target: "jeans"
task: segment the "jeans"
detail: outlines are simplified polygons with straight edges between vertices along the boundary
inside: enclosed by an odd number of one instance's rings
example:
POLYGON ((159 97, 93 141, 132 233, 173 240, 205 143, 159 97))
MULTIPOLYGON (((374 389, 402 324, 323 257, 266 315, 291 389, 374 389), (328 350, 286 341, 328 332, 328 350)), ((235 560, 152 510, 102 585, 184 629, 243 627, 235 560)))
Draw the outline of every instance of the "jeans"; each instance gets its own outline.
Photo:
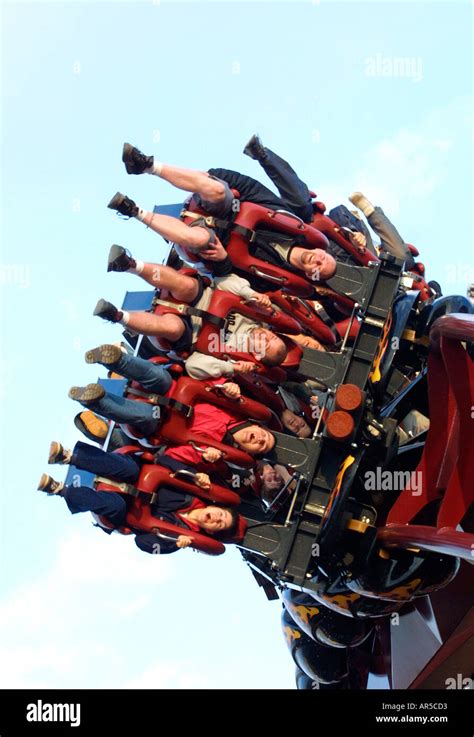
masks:
POLYGON ((96 413, 106 418, 115 422, 133 425, 139 433, 148 436, 154 435, 158 430, 160 415, 160 407, 140 401, 131 400, 107 393, 103 397, 93 402, 88 402, 84 405, 96 413))
POLYGON ((368 222, 372 228, 377 234, 381 240, 381 249, 398 258, 405 260, 405 267, 408 271, 413 268, 415 262, 413 257, 407 246, 396 229, 380 207, 376 206, 372 214, 367 217, 368 222))
MULTIPOLYGON (((85 406, 100 415, 115 422, 133 425, 137 431, 145 436, 154 435, 157 430, 160 416, 159 407, 140 401, 129 400, 118 396, 106 393, 104 397, 94 402, 88 402, 85 406)), ((163 395, 168 391, 172 383, 172 379, 168 371, 160 365, 155 364, 145 359, 123 353, 118 361, 107 366, 128 379, 136 380, 147 391, 163 395)))
POLYGON ((160 365, 155 364, 143 358, 122 353, 120 359, 116 362, 107 366, 126 378, 135 380, 141 384, 145 390, 160 394, 165 394, 169 389, 172 383, 172 379, 168 371, 160 365))

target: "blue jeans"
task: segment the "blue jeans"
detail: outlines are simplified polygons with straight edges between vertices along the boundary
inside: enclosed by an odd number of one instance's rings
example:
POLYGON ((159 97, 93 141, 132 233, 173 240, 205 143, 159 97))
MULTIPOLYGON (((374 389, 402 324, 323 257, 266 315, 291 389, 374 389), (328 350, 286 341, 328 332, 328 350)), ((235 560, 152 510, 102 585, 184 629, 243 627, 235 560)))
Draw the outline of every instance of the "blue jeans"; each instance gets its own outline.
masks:
MULTIPOLYGON (((104 397, 94 402, 88 402, 85 406, 100 415, 115 422, 133 425, 138 432, 146 436, 155 434, 158 428, 160 415, 159 407, 139 401, 130 400, 114 395, 106 393, 104 397)), ((145 359, 123 353, 118 361, 107 366, 126 378, 138 381, 145 390, 163 395, 170 389, 172 378, 166 369, 145 359)))
POLYGON ((140 401, 131 400, 111 394, 106 392, 105 396, 94 402, 88 402, 83 406, 86 406, 94 412, 106 418, 115 422, 133 425, 139 433, 148 436, 154 435, 158 430, 160 418, 160 408, 156 406, 140 401))
POLYGON ((135 380, 139 383, 148 391, 160 394, 165 394, 169 389, 173 380, 166 369, 143 358, 122 353, 120 359, 116 362, 107 366, 126 378, 135 380))

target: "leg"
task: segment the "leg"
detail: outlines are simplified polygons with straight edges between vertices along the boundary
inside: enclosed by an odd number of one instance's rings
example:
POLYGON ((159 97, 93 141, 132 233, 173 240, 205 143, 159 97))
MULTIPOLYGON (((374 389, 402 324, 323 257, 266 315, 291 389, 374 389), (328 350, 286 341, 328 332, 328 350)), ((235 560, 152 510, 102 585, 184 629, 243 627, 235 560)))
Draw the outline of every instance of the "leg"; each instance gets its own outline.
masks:
MULTIPOLYGON (((84 399, 84 395, 90 387, 83 390, 77 387, 73 387, 69 392, 69 396, 103 417, 119 423, 124 423, 133 425, 140 432, 145 436, 156 434, 159 424, 159 408, 144 402, 131 400, 104 392, 101 397, 100 387, 96 394, 100 394, 98 398, 84 399)), ((93 387, 99 385, 90 385, 93 387)))
POLYGON ((108 364, 113 370, 126 377, 137 381, 146 389, 152 392, 164 395, 170 388, 172 381, 171 377, 167 370, 161 366, 141 358, 122 353, 120 358, 115 364, 108 364))
POLYGON ((198 280, 194 277, 183 274, 168 266, 144 262, 137 264, 136 273, 149 284, 156 288, 167 289, 174 298, 183 302, 190 303, 194 301, 199 291, 199 285, 198 280))
POLYGON ((405 243, 396 229, 380 207, 377 206, 367 218, 370 225, 381 239, 381 245, 384 250, 398 258, 404 259, 408 270, 413 268, 414 262, 413 257, 405 243))
POLYGON ((280 209, 284 208, 285 204, 282 199, 258 181, 248 176, 235 171, 222 168, 211 168, 208 173, 227 182, 229 187, 239 190, 241 201, 247 201, 274 209, 280 209))
POLYGON ((184 332, 184 324, 182 320, 179 316, 172 314, 166 314, 161 316, 145 312, 130 312, 126 318, 126 324, 129 329, 144 335, 161 338, 161 337, 171 342, 176 342, 181 338, 184 332))
POLYGON ((104 515, 115 525, 120 526, 125 523, 126 509, 126 502, 120 494, 112 492, 96 491, 88 487, 78 486, 80 487, 68 486, 61 493, 71 513, 74 514, 84 512, 93 512, 99 515, 104 515))
POLYGON ((130 483, 134 483, 137 479, 139 474, 140 468, 137 462, 130 456, 110 453, 102 450, 91 445, 78 441, 74 448, 70 463, 80 469, 130 483))
POLYGON ((288 163, 268 148, 264 147, 262 155, 258 157, 258 161, 266 173, 276 186, 287 209, 293 212, 306 222, 310 222, 313 215, 313 210, 309 190, 306 184, 298 177, 296 173, 288 163))
POLYGON ((180 220, 180 219, 147 211, 137 206, 135 202, 118 191, 108 204, 109 208, 114 210, 129 218, 136 218, 167 240, 174 242, 185 248, 204 248, 209 242, 210 237, 208 232, 203 228, 191 228, 180 220))

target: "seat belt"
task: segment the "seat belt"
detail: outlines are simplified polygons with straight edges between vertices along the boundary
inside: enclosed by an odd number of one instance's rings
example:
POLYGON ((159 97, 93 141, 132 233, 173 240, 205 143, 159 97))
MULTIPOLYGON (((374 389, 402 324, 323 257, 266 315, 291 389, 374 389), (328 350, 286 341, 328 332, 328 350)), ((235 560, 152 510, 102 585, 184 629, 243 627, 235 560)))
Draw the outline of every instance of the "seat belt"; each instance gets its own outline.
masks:
POLYGON ((187 316, 192 316, 200 318, 219 328, 223 328, 226 320, 204 310, 187 305, 183 303, 174 303, 170 301, 162 299, 156 296, 152 302, 152 306, 160 305, 172 308, 176 310, 181 314, 187 316))
POLYGON ((149 399, 152 404, 173 409, 184 415, 186 418, 190 418, 193 414, 194 410, 192 406, 183 403, 170 397, 166 397, 156 394, 143 391, 131 387, 127 389, 127 393, 132 395, 149 399))

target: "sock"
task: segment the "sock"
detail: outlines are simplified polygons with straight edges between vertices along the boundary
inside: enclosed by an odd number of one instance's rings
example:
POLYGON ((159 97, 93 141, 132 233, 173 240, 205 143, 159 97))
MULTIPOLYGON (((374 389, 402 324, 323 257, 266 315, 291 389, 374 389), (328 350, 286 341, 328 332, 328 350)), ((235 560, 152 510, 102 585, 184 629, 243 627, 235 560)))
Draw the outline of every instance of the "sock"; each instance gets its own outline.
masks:
POLYGON ((143 222, 144 222, 145 219, 148 213, 149 212, 141 208, 138 208, 138 212, 137 219, 143 222))
POLYGON ((163 162, 161 162, 154 158, 153 164, 152 167, 146 170, 146 173, 151 174, 149 175, 161 176, 161 174, 163 166, 163 162))
POLYGON ((130 316, 129 312, 125 311, 117 311, 118 321, 119 323, 123 325, 127 325, 129 321, 130 317, 130 316))
POLYGON ((144 266, 144 262, 140 260, 135 260, 135 266, 129 268, 128 271, 130 273, 137 274, 137 275, 142 273, 144 266))

